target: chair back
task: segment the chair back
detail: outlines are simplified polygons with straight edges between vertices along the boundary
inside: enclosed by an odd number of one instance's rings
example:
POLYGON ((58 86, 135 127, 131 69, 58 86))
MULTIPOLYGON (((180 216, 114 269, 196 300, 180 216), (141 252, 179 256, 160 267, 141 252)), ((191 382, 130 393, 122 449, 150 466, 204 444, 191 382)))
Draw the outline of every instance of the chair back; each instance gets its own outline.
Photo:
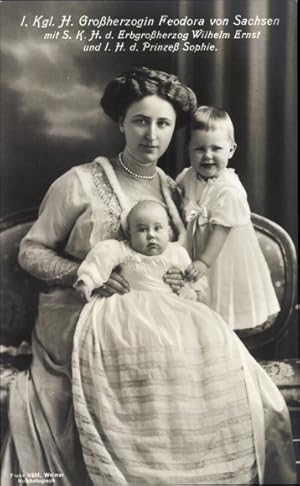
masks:
POLYGON ((39 282, 21 269, 18 263, 18 259, 19 245, 22 238, 28 231, 37 215, 37 210, 32 209, 12 214, 0 220, 0 248, 1 282, 0 292, 1 298, 0 302, 1 330, 0 343, 9 346, 18 346, 23 340, 30 341, 31 333, 33 327, 36 319, 38 306, 38 296, 40 288, 39 282))
POLYGON ((297 256, 295 246, 288 233, 279 225, 267 218, 252 212, 251 218, 261 248, 269 267, 273 284, 281 309, 278 315, 272 318, 256 328, 243 330, 239 331, 238 334, 249 349, 257 349, 278 340, 287 330, 295 310, 297 293, 297 256))
MULTIPOLYGON (((17 260, 20 241, 27 232, 37 216, 37 210, 34 208, 14 214, 2 219, 0 223, 1 275, 1 299, 0 303, 1 321, 1 344, 18 346, 23 340, 30 340, 31 332, 37 316, 38 296, 41 286, 39 282, 21 269, 17 260)), ((239 331, 239 335, 249 349, 256 349, 277 340, 288 328, 295 305, 297 281, 297 260, 295 247, 293 242, 285 230, 277 224, 264 217, 253 213, 252 221, 261 247, 271 272, 272 281, 281 307, 280 313, 276 317, 256 328, 239 331)))

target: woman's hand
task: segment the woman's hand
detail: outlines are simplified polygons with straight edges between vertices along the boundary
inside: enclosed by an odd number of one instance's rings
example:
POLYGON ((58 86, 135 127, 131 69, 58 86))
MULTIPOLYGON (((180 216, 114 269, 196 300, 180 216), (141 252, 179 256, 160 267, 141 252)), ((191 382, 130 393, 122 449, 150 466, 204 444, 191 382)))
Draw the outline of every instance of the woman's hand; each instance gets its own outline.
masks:
POLYGON ((189 282, 190 281, 195 281, 207 273, 208 269, 208 265, 203 262, 204 261, 198 260, 192 263, 186 270, 185 275, 189 282))
POLYGON ((109 297, 116 293, 122 295, 128 293, 130 289, 128 283, 124 278, 119 272, 116 268, 112 273, 110 277, 105 284, 97 289, 93 292, 102 297, 109 297))
POLYGON ((171 287, 172 291, 176 293, 182 288, 184 284, 183 275, 182 271, 179 268, 175 267, 171 267, 164 275, 163 279, 165 283, 166 283, 171 287))

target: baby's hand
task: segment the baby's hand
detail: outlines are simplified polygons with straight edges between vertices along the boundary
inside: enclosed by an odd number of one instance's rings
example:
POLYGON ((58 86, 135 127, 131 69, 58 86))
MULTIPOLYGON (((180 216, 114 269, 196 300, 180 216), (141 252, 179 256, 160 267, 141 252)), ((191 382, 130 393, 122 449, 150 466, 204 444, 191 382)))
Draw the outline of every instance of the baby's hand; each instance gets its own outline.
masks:
POLYGON ((207 273, 209 267, 203 262, 200 260, 196 260, 198 261, 195 261, 186 269, 185 274, 186 278, 190 281, 195 281, 207 273))

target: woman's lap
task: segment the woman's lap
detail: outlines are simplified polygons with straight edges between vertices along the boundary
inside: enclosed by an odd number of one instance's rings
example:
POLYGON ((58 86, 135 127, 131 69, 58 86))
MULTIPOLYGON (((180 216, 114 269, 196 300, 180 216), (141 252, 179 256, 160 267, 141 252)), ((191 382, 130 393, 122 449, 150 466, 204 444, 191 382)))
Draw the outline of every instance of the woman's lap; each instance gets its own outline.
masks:
MULTIPOLYGON (((135 322, 129 319, 122 326, 111 320, 110 305, 124 316, 125 311, 116 300, 110 304, 97 301, 89 306, 93 315, 89 323, 87 305, 81 316, 75 333, 73 359, 73 386, 75 414, 87 465, 95 484, 99 485, 108 480, 120 484, 185 484, 229 484, 236 483, 251 484, 256 475, 254 446, 251 417, 238 347, 232 345, 231 333, 222 327, 216 314, 201 305, 192 307, 197 310, 198 324, 185 312, 164 322, 148 324, 152 310, 143 305, 145 322, 135 307, 135 322), (210 319, 211 330, 207 331, 203 316, 210 319), (134 332, 136 326, 140 326, 139 332, 134 332)), ((155 304, 160 307, 165 297, 156 299, 155 304)))
MULTIPOLYGON (((13 385, 10 396, 10 415, 11 431, 4 451, 2 472, 3 484, 9 484, 7 479, 9 474, 21 472, 40 472, 43 478, 46 472, 54 472, 63 474, 62 478, 56 478, 56 485, 71 486, 78 484, 85 486, 90 484, 83 460, 77 431, 74 420, 71 387, 71 357, 73 336, 79 311, 78 303, 72 302, 67 313, 63 298, 60 305, 54 312, 54 327, 49 331, 49 316, 51 312, 52 304, 43 308, 33 339, 34 358, 30 373, 21 374, 13 385), (63 334, 58 332, 61 324, 65 325, 63 334), (51 336, 52 340, 49 352, 46 347, 51 336), (67 320, 67 314, 72 315, 71 319, 67 320), (60 323, 56 320, 61 317, 60 323), (55 347, 54 336, 57 346, 55 347)), ((147 353, 131 353, 131 361, 121 363, 122 357, 119 352, 117 358, 119 379, 126 381, 132 370, 141 370, 141 364, 153 359, 152 349, 147 353)), ((153 374, 152 379, 156 380, 158 368, 160 376, 169 379, 170 369, 174 371, 177 358, 181 359, 180 366, 184 364, 182 352, 178 356, 172 355, 173 362, 164 359, 163 354, 170 357, 170 352, 165 347, 159 350, 161 357, 160 361, 153 367, 147 365, 149 371, 153 374)), ((212 344, 203 357, 201 366, 208 365, 206 359, 210 360, 211 371, 207 368, 206 380, 210 381, 216 370, 222 371, 215 362, 227 361, 212 344)), ((168 402, 172 408, 178 397, 178 393, 182 395, 189 373, 192 356, 190 356, 185 363, 187 375, 172 376, 181 380, 173 401, 173 390, 169 389, 162 384, 161 392, 165 387, 169 396, 168 402)), ((127 406, 130 410, 130 398, 144 390, 139 386, 131 387, 121 386, 121 394, 129 392, 127 406)), ((270 410, 269 417, 270 426, 276 428, 273 406, 268 403, 268 393, 262 399, 264 403, 265 413, 270 410)), ((278 412, 278 417, 283 417, 277 439, 281 440, 284 433, 284 428, 287 424, 287 419, 281 408, 278 412)), ((173 414, 174 425, 179 424, 178 418, 192 413, 192 409, 185 409, 183 414, 173 414)), ((228 341, 231 355, 236 355, 237 342, 236 338, 228 341)), ((254 379, 260 382, 260 394, 265 384, 265 376, 254 379)), ((106 415, 109 434, 113 424, 111 415, 106 415)), ((261 375, 251 360, 252 374, 261 375)), ((191 442, 188 433, 185 433, 186 449, 191 442)), ((161 403, 158 399, 154 404, 157 409, 157 416, 161 407, 161 403)), ((106 356, 106 366, 110 359, 112 364, 116 356, 106 356)), ((135 480, 135 467, 130 472, 133 484, 135 480)), ((140 420, 135 431, 142 430, 143 424, 140 420)), ((269 444, 271 450, 274 446, 275 434, 269 444)), ((281 477, 292 477, 291 472, 287 471, 281 477)), ((192 394, 194 390, 192 384, 188 389, 188 394, 192 394)), ((107 400, 109 395, 104 393, 100 400, 107 400)), ((202 445, 199 432, 198 437, 198 448, 202 445)), ((222 341, 227 334, 224 330, 225 334, 218 334, 222 341)), ((138 406, 142 412, 145 404, 138 403, 138 406)), ((184 446, 184 442, 178 436, 180 447, 184 446)), ((242 390, 241 384, 236 386, 235 391, 242 390)), ((190 437, 195 436, 195 423, 190 437)), ((212 392, 217 393, 219 389, 213 386, 212 392)), ((223 380, 228 379, 223 368, 223 380)), ((163 444, 169 438, 161 436, 163 444)), ((109 400, 105 404, 110 408, 112 404, 109 400)), ((153 445, 151 441, 147 443, 151 450, 153 445)), ((231 411, 227 405, 228 419, 231 411)), ((207 410, 208 418, 210 414, 208 405, 207 410)), ((288 441, 289 430, 285 436, 288 441)), ((121 458, 123 453, 121 446, 120 451, 121 458)), ((119 484, 129 484, 125 478, 125 482, 119 484)), ((226 348, 224 341, 221 348, 226 348)), ((244 404, 245 406, 245 397, 242 392, 244 404)), ((224 388, 220 380, 221 387, 219 391, 224 388)), ((226 384, 225 393, 229 389, 226 384)), ((157 396, 157 390, 152 397, 157 396)), ((104 378, 108 378, 105 371, 104 378)), ((133 399, 132 406, 136 406, 133 399)), ((191 403, 194 408, 196 402, 191 403)), ((124 416, 125 410, 120 414, 124 416)), ((213 395, 211 404, 213 406, 213 395)), ((214 407, 218 406, 216 401, 214 407)), ((248 465, 250 470, 250 461, 248 465)), ((291 466, 290 462, 287 467, 291 466)))

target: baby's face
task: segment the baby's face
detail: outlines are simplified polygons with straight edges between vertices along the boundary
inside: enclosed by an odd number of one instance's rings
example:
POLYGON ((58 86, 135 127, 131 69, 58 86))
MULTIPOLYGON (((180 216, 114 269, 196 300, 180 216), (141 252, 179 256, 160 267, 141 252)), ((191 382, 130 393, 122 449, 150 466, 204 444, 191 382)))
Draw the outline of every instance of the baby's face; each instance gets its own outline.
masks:
POLYGON ((129 225, 129 231, 131 247, 138 252, 148 256, 159 255, 166 249, 169 239, 168 219, 165 210, 155 205, 147 207, 140 207, 135 209, 130 216, 128 223, 129 225))
POLYGON ((192 166, 198 175, 204 179, 208 179, 214 177, 218 177, 223 169, 227 166, 229 160, 233 155, 236 148, 236 144, 232 142, 225 128, 215 128, 217 129, 205 131, 197 129, 192 131, 189 146, 189 158, 192 166))

